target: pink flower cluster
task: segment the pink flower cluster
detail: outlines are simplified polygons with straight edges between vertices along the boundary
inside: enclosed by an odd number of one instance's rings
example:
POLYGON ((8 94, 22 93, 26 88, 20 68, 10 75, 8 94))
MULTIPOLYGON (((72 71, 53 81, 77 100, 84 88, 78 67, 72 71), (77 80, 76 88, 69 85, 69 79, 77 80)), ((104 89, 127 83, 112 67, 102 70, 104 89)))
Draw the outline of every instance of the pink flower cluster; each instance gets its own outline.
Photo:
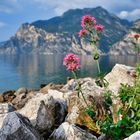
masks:
POLYGON ((96 31, 101 31, 101 33, 104 29, 104 26, 99 24, 100 25, 95 25, 94 28, 96 31))
POLYGON ((82 17, 81 26, 84 28, 89 28, 95 25, 96 25, 96 19, 93 17, 89 15, 84 16, 82 17))
POLYGON ((64 57, 63 65, 66 66, 68 71, 75 71, 80 69, 80 60, 77 56, 72 53, 68 53, 70 54, 67 54, 65 58, 64 57))
POLYGON ((82 29, 81 31, 80 29, 79 36, 80 38, 81 36, 81 38, 86 36, 88 32, 86 29, 82 29))
POLYGON ((79 37, 81 37, 81 38, 86 36, 88 34, 89 30, 94 30, 100 32, 102 32, 104 30, 104 26, 99 24, 99 26, 97 23, 95 18, 89 15, 85 15, 87 16, 83 16, 81 21, 81 25, 83 29, 82 30, 81 29, 79 33, 79 37))

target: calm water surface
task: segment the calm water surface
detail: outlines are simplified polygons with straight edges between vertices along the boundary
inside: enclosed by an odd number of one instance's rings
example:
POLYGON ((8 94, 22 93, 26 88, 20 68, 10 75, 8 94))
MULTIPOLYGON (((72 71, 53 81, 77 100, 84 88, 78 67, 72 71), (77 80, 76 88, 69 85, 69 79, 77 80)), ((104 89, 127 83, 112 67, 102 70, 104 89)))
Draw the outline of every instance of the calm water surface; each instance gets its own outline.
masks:
MULTIPOLYGON (((26 87, 30 89, 38 89, 40 86, 40 84, 47 84, 51 82, 56 83, 65 83, 68 76, 72 75, 64 69, 66 68, 63 66, 63 60, 64 56, 62 55, 16 55, 14 56, 0 56, 0 93, 12 89, 17 89, 20 87, 26 87)), ((136 62, 135 56, 102 56, 100 59, 101 68, 103 69, 103 73, 108 73, 116 63, 127 64, 125 65, 135 66, 135 62, 136 62)), ((88 76, 93 77, 97 76, 97 69, 96 62, 92 60, 92 56, 80 56, 81 58, 81 69, 79 72, 79 77, 86 77, 88 76)))

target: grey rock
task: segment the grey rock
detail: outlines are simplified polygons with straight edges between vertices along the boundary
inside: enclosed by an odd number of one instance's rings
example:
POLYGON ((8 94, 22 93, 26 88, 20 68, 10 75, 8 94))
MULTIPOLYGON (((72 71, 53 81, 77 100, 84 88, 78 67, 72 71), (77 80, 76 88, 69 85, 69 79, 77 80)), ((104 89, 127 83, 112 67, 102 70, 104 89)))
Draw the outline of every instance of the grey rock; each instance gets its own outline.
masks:
POLYGON ((105 78, 109 83, 109 84, 108 88, 112 91, 113 91, 114 94, 117 94, 122 83, 123 84, 127 84, 131 86, 134 85, 135 77, 132 75, 135 75, 135 69, 134 67, 130 67, 125 65, 120 64, 116 64, 113 68, 111 72, 106 75, 105 78))
POLYGON ((14 93, 16 96, 22 94, 27 94, 28 90, 26 88, 22 87, 20 88, 14 93))
POLYGON ((125 140, 140 140, 140 131, 138 131, 136 132, 129 137, 124 139, 125 140))
POLYGON ((15 109, 13 105, 9 103, 0 103, 0 114, 5 114, 6 113, 15 111, 15 109))
POLYGON ((47 94, 44 95, 40 93, 38 93, 37 96, 36 96, 30 100, 29 101, 19 112, 20 113, 25 116, 29 118, 33 126, 42 133, 44 133, 45 132, 47 136, 48 135, 57 127, 64 121, 67 110, 67 107, 65 102, 61 99, 55 99, 47 94))
POLYGON ((93 135, 91 133, 87 132, 84 130, 74 125, 71 125, 67 122, 65 122, 61 124, 58 129, 55 130, 49 138, 49 140, 59 140, 57 139, 62 140, 97 140, 97 138, 93 135))
POLYGON ((39 134, 34 128, 31 124, 29 120, 25 117, 24 117, 21 115, 17 113, 13 112, 9 113, 8 113, 3 121, 3 124, 1 129, 0 130, 0 140, 43 140, 40 136, 39 134))

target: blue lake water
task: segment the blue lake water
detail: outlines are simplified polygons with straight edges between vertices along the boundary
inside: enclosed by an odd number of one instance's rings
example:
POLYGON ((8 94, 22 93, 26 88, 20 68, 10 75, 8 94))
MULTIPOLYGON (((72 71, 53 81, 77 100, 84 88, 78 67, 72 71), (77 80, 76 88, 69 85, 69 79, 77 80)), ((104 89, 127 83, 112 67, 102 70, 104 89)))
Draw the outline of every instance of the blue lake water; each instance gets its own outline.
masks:
MULTIPOLYGON (((67 78, 71 76, 71 74, 70 73, 66 71, 65 67, 63 65, 63 61, 64 55, 11 55, 9 56, 3 55, 1 56, 0 57, 0 93, 1 93, 8 90, 15 89, 15 90, 19 88, 20 87, 26 87, 30 89, 37 89, 39 88, 41 84, 47 84, 51 82, 56 83, 65 83, 67 78)), ((108 73, 116 63, 127 64, 125 65, 135 66, 136 59, 135 56, 103 56, 100 58, 100 62, 101 68, 103 73, 108 73)), ((96 77, 98 72, 97 73, 97 68, 96 63, 92 58, 91 56, 80 56, 81 60, 81 69, 78 74, 79 77, 85 77, 89 76, 92 77, 96 77)))

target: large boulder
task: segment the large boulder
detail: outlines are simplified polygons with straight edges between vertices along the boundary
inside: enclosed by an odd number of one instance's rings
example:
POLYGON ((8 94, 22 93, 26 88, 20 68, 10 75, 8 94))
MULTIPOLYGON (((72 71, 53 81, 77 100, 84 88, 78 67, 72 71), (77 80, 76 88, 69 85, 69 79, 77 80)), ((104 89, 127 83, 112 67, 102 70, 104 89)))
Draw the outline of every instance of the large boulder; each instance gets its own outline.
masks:
MULTIPOLYGON (((77 124, 81 126, 83 126, 93 131, 94 131, 97 136, 101 134, 96 126, 95 122, 89 117, 85 111, 87 107, 87 106, 83 99, 81 93, 80 95, 80 99, 77 95, 76 90, 75 92, 76 83, 74 80, 70 80, 63 88, 62 90, 69 93, 68 94, 69 95, 67 99, 68 109, 68 114, 66 118, 66 121, 72 124, 77 124), (90 124, 92 121, 92 125, 90 124), (69 92, 72 91, 74 92, 69 92)), ((99 117, 103 117, 103 116, 105 113, 103 102, 103 97, 104 89, 96 85, 95 80, 96 79, 88 78, 82 78, 84 79, 79 79, 79 83, 80 82, 83 94, 89 106, 93 105, 94 102, 98 107, 96 111, 99 112, 100 112, 99 117)), ((66 94, 68 93, 64 93, 66 94)))
POLYGON ((74 125, 71 125, 67 122, 63 123, 59 126, 59 128, 55 130, 49 138, 49 140, 97 140, 97 138, 95 136, 88 132, 74 125))
MULTIPOLYGON (((67 111, 67 106, 65 100, 63 100, 59 98, 57 99, 56 97, 55 99, 47 94, 44 95, 40 93, 38 93, 35 97, 29 100, 25 106, 18 112, 27 117, 28 117, 34 127, 38 130, 44 135, 44 134, 48 136, 50 133, 64 121, 67 111)), ((57 95, 59 95, 58 93, 57 95)))
POLYGON ((28 119, 17 113, 13 112, 11 112, 6 115, 1 128, 0 131, 0 139, 3 140, 43 140, 40 136, 39 134, 34 128, 28 119))
POLYGON ((120 64, 116 64, 113 68, 111 72, 106 75, 105 78, 109 83, 108 89, 109 88, 112 92, 113 90, 114 94, 117 94, 122 83, 123 84, 129 84, 131 86, 133 85, 136 77, 135 69, 134 67, 130 67, 125 65, 120 64))
POLYGON ((136 132, 129 137, 124 139, 125 140, 140 140, 140 131, 138 131, 136 132))

